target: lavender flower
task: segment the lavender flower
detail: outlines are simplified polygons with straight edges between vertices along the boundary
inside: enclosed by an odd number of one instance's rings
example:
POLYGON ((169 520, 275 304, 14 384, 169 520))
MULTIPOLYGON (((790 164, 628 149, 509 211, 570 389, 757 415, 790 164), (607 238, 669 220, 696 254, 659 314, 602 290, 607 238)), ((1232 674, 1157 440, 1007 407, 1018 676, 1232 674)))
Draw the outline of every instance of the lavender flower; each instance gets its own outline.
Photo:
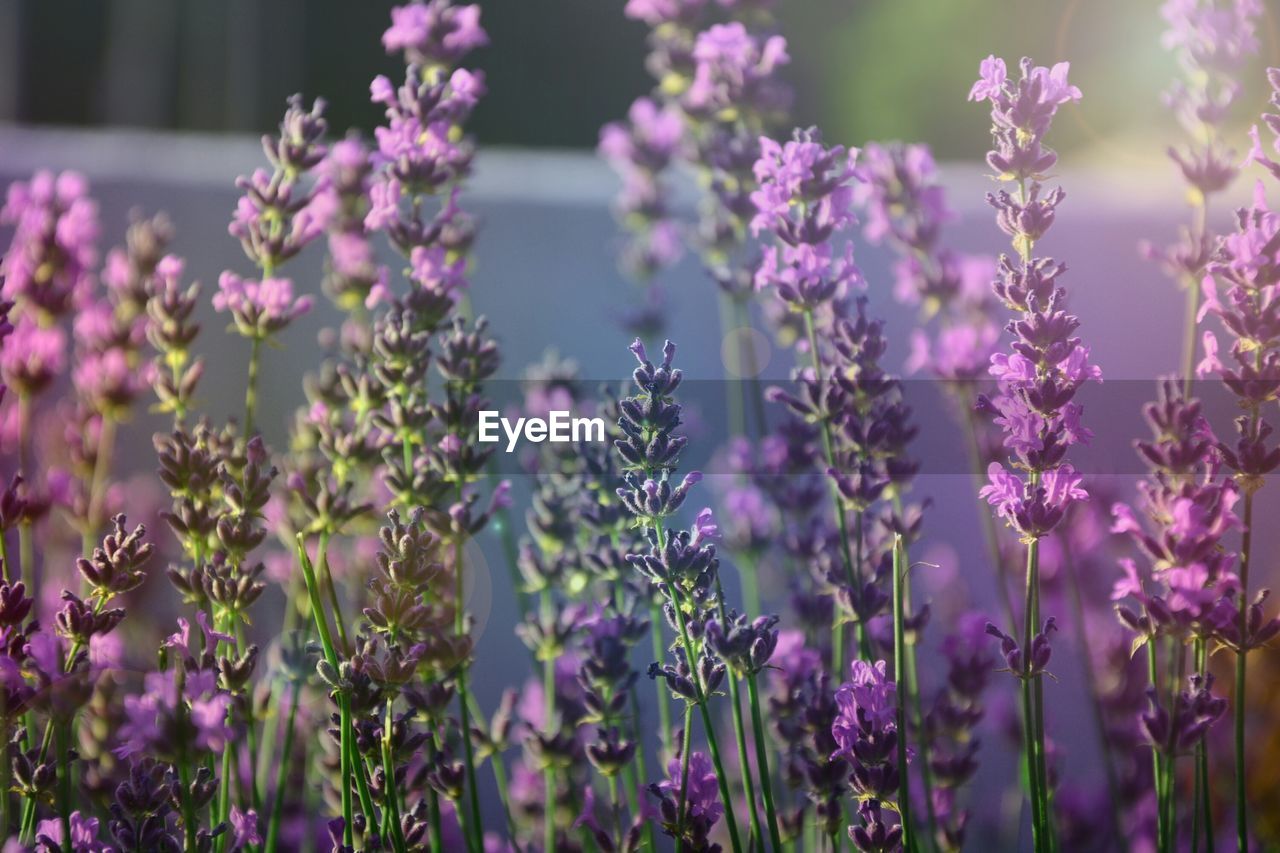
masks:
POLYGON ((231 313, 237 330, 245 337, 263 339, 287 327, 293 320, 309 311, 312 306, 312 298, 305 296, 294 298, 292 281, 281 278, 267 278, 260 281, 248 281, 228 271, 219 276, 219 291, 213 296, 214 310, 231 313))
POLYGON ((403 52, 408 61, 420 65, 451 66, 471 51, 488 44, 488 36, 480 25, 480 5, 455 6, 448 0, 431 0, 393 8, 391 12, 392 25, 383 33, 382 42, 388 53, 403 52))
POLYGON ((742 108, 746 105, 756 105, 758 109, 769 109, 786 97, 773 79, 776 68, 789 62, 785 39, 776 35, 761 39, 750 34, 741 22, 714 25, 699 34, 693 47, 694 75, 682 99, 685 110, 696 115, 715 115, 742 108))
POLYGON ((1257 0, 1234 0, 1222 6, 1197 0, 1167 0, 1160 10, 1169 27, 1163 35, 1163 45, 1176 54, 1184 74, 1165 94, 1165 100, 1191 139, 1185 146, 1167 149, 1188 187, 1188 197, 1193 210, 1193 223, 1182 230, 1177 241, 1163 251, 1144 245, 1145 254, 1158 261, 1188 294, 1187 337, 1183 345, 1183 374, 1186 384, 1191 381, 1197 344, 1195 329, 1200 283, 1213 253, 1214 235, 1209 226, 1209 205, 1212 197, 1228 188, 1239 172, 1234 153, 1219 141, 1241 87, 1235 77, 1243 63, 1258 49, 1254 22, 1263 9, 1257 0))
POLYGON ((781 145, 767 138, 761 138, 761 155, 754 169, 760 187, 751 197, 757 211, 750 224, 754 234, 771 231, 782 245, 766 247, 755 281, 757 289, 774 286, 782 299, 802 311, 811 312, 863 284, 861 274, 853 260, 851 243, 838 250, 833 244, 832 235, 853 222, 852 206, 857 150, 846 150, 843 146, 825 147, 817 130, 798 132, 793 140, 781 145))
POLYGON ((664 832, 691 850, 715 853, 722 848, 708 840, 711 830, 725 812, 718 795, 718 778, 711 761, 705 753, 695 751, 690 754, 688 762, 683 762, 680 756, 673 757, 668 765, 668 778, 650 786, 649 791, 659 802, 659 813, 664 832))
MULTIPOLYGON (((897 802, 901 780, 897 763, 898 741, 897 715, 898 697, 896 684, 886 678, 886 665, 883 660, 873 663, 857 660, 851 664, 851 680, 841 684, 834 694, 838 711, 830 730, 838 747, 831 756, 848 762, 853 770, 850 783, 858 800, 893 804, 897 802)), ((864 850, 899 849, 892 840, 887 848, 873 845, 884 833, 876 827, 879 813, 878 808, 862 816, 862 825, 848 827, 855 844, 866 843, 874 846, 858 848, 864 850)))
POLYGON ((1067 62, 1044 69, 1023 58, 1020 80, 1009 80, 1004 61, 993 56, 981 62, 979 79, 970 90, 969 100, 990 102, 994 146, 986 158, 999 180, 1018 184, 1016 196, 1002 190, 987 197, 997 211, 997 224, 1011 239, 1020 264, 1002 256, 995 295, 1018 316, 1005 327, 1015 337, 1011 352, 993 354, 989 371, 997 386, 994 396, 980 396, 979 407, 992 414, 1004 433, 1004 447, 1015 467, 1028 473, 1023 478, 996 461, 988 469, 989 484, 979 492, 1028 545, 1026 595, 1021 642, 994 628, 1007 661, 1022 685, 1024 752, 1031 771, 1030 788, 1035 849, 1041 851, 1052 847, 1041 676, 1049 657, 1048 635, 1054 624, 1039 613, 1039 540, 1060 524, 1071 504, 1087 498, 1080 474, 1064 459, 1070 445, 1087 442, 1091 434, 1081 423, 1083 407, 1073 400, 1086 381, 1101 379, 1101 370, 1089 363, 1089 350, 1074 333, 1080 322, 1066 311, 1066 293, 1056 281, 1066 268, 1047 258, 1034 258, 1035 244, 1052 225, 1064 194, 1059 188, 1043 196, 1041 178, 1057 161, 1057 155, 1042 142, 1060 105, 1080 100, 1081 91, 1069 83, 1067 62))
POLYGON ((0 354, 0 367, 6 385, 21 394, 31 396, 39 393, 48 387, 51 382, 66 369, 66 335, 59 326, 43 327, 35 320, 24 315, 18 318, 0 354))
POLYGON ((999 332, 990 315, 994 306, 989 286, 995 272, 993 262, 985 257, 960 254, 940 246, 941 233, 954 216, 946 205, 943 189, 937 182, 936 167, 929 149, 921 145, 868 145, 862 151, 858 168, 859 183, 854 186, 855 202, 867 213, 863 233, 871 243, 889 242, 901 255, 895 265, 895 297, 902 303, 920 307, 922 322, 937 321, 933 329, 915 329, 911 337, 912 353, 907 369, 912 373, 926 368, 942 379, 970 382, 983 375, 998 342, 999 332))
POLYGON ((88 196, 88 184, 83 176, 74 172, 37 172, 29 182, 16 182, 9 187, 6 201, 0 212, 0 223, 14 226, 13 240, 0 265, 0 275, 4 280, 4 296, 45 317, 58 318, 72 308, 89 285, 97 258, 96 243, 99 233, 97 204, 88 196))

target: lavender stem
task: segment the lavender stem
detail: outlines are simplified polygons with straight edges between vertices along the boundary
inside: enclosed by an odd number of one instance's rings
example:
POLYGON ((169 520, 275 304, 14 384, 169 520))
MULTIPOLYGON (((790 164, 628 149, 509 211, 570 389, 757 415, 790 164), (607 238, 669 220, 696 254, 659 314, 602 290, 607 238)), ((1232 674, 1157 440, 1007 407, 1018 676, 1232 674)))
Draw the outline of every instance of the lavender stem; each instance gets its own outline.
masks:
POLYGON ((257 386, 260 367, 260 361, 261 337, 256 335, 251 338, 251 347, 245 395, 244 412, 244 436, 249 437, 253 436, 254 426, 254 418, 257 400, 257 386))
MULTIPOLYGON (((550 851, 555 849, 557 836, 556 827, 557 805, 558 801, 556 772, 553 765, 548 761, 543 771, 544 783, 544 850, 550 851)), ((543 664, 544 727, 546 736, 550 737, 554 735, 556 709, 555 704, 556 689, 555 678, 555 659, 549 658, 543 664)), ((540 607, 544 621, 554 619, 553 606, 549 589, 545 588, 540 592, 540 607)))
POLYGON ((768 755, 768 742, 765 736, 755 675, 749 674, 747 680, 749 699, 751 707, 757 769, 761 783, 770 835, 770 840, 777 852, 783 849, 779 829, 771 779, 768 755))
MULTIPOLYGON (((897 535, 894 542, 892 565, 892 603, 893 613, 894 679, 897 684, 903 685, 907 669, 903 601, 903 581, 907 569, 904 543, 901 536, 897 535)), ((911 814, 911 797, 907 758, 909 734, 906 718, 907 697, 900 696, 896 706, 897 744, 897 758, 900 783, 899 802, 904 848, 909 853, 914 853, 917 849, 916 833, 911 814)))
MULTIPOLYGON (((860 565, 855 563, 851 548, 844 502, 834 479, 826 477, 832 497, 841 543, 841 554, 847 582, 850 586, 855 602, 861 602, 860 583, 857 574, 860 565)), ((809 341, 811 364, 816 382, 820 380, 821 371, 816 330, 812 308, 806 308, 803 313, 807 337, 809 341)), ((824 459, 828 468, 834 468, 835 464, 832 434, 830 425, 824 418, 820 423, 824 459)), ((839 672, 843 667, 843 625, 840 621, 837 608, 837 624, 834 630, 833 645, 833 669, 839 672)), ((860 660, 872 661, 872 653, 865 627, 860 618, 855 624, 860 660)), ((861 512, 858 516, 858 530, 861 534, 861 512)), ((861 559, 861 535, 859 536, 859 563, 861 559)))
POLYGON ((301 684, 295 684, 291 696, 290 708, 286 724, 284 743, 280 755, 276 778, 275 792, 264 850, 275 850, 277 846, 282 816, 291 755, 295 733, 295 722, 301 694, 301 684))

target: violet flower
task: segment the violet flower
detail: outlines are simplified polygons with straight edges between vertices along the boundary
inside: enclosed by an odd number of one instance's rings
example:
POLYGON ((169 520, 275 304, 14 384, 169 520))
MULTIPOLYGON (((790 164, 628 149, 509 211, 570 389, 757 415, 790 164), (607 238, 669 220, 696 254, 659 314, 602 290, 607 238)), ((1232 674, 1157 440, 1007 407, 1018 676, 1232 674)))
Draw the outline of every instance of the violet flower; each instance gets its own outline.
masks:
POLYGON ((857 150, 847 150, 842 146, 825 147, 817 130, 797 131, 795 138, 783 144, 762 137, 760 153, 754 172, 760 187, 750 196, 757 210, 750 227, 755 235, 770 231, 781 245, 766 247, 755 281, 757 289, 775 287, 780 298, 802 312, 812 312, 864 284, 853 258, 851 242, 838 249, 832 239, 837 232, 854 222, 852 206, 857 150))
POLYGON ((213 296, 213 305, 216 311, 231 313, 235 327, 243 337, 263 339, 287 327, 292 321, 308 312, 313 304, 309 296, 294 297, 292 281, 282 278, 268 278, 258 281, 246 280, 228 270, 220 275, 218 292, 213 296))
POLYGON ((1184 342, 1182 373, 1185 383, 1190 383, 1196 359, 1195 317, 1199 301, 1199 284, 1211 259, 1216 238, 1208 224, 1211 198, 1229 188, 1239 171, 1234 152, 1220 141, 1241 88, 1236 76, 1246 60, 1259 49, 1254 27, 1263 7, 1258 0, 1233 0, 1224 4, 1199 0, 1166 0, 1160 11, 1168 26, 1162 44, 1176 55, 1184 75, 1165 92, 1164 102, 1173 110, 1190 139, 1183 147, 1169 147, 1168 152, 1186 182, 1194 219, 1174 244, 1162 250, 1143 244, 1144 253, 1158 261, 1188 294, 1187 338, 1184 342))
POLYGON ((480 25, 480 5, 455 6, 450 0, 428 0, 428 2, 415 2, 391 9, 391 25, 382 35, 382 42, 388 53, 403 52, 407 61, 420 65, 451 66, 472 51, 489 43, 488 36, 480 25))
POLYGON ((65 332, 58 326, 43 327, 34 319, 22 314, 16 321, 0 355, 0 366, 6 386, 24 395, 33 396, 46 389, 55 378, 62 374, 66 367, 66 348, 67 340, 65 332))
POLYGON ((16 182, 10 185, 4 206, 0 210, 0 224, 14 225, 13 239, 0 267, 4 296, 47 318, 59 318, 74 306, 91 281, 98 255, 96 243, 100 232, 97 205, 88 195, 88 184, 83 176, 74 172, 54 173, 43 171, 35 174, 29 182, 16 182))
MULTIPOLYGON (((899 733, 897 727, 898 696, 895 683, 886 677, 886 665, 883 660, 871 663, 856 659, 851 666, 851 679, 838 687, 834 695, 838 711, 830 729, 838 747, 831 756, 848 762, 852 769, 850 781, 853 791, 859 800, 894 805, 904 792, 900 792, 901 779, 897 762, 899 733)), ((861 841, 870 842, 879 836, 874 824, 877 820, 876 814, 864 814, 861 825, 849 826, 850 836, 857 844, 861 841)), ((900 845, 891 844, 887 847, 870 846, 858 849, 900 849, 900 845)))
POLYGON ((1081 475, 1065 460, 1070 445, 1087 442, 1091 434, 1081 423, 1083 407, 1073 400, 1086 381, 1101 379, 1101 370, 1089 363, 1089 349, 1074 333, 1080 322, 1066 311, 1066 292, 1056 281, 1066 268, 1050 259, 1034 257, 1036 243, 1052 225, 1064 194, 1059 188, 1043 195, 1042 176, 1057 162, 1057 155, 1042 142, 1060 105, 1080 100, 1081 91, 1069 83, 1067 62, 1045 69, 1023 58, 1018 80, 1009 79, 1004 61, 992 56, 981 62, 980 77, 970 90, 969 100, 990 102, 993 146, 986 159, 1000 181, 1016 184, 1016 196, 1002 189, 987 198, 997 212, 997 224, 1010 238, 1019 257, 1016 262, 1002 255, 995 295, 1017 315, 1005 328, 1015 337, 1010 352, 993 354, 989 371, 996 382, 996 394, 979 398, 979 407, 993 415, 1004 432, 1004 447, 1018 475, 998 461, 988 467, 989 484, 979 492, 1028 545, 1026 595, 1021 642, 996 629, 1006 659, 1022 687, 1024 754, 1029 764, 1034 846, 1038 852, 1051 848, 1049 773, 1046 767, 1042 675, 1049 656, 1048 635, 1053 623, 1039 614, 1039 540, 1060 524, 1072 503, 1088 498, 1081 475))
POLYGON ((649 787, 650 794, 658 799, 660 819, 664 833, 674 838, 688 850, 714 853, 721 848, 709 840, 710 833, 725 811, 719 796, 719 781, 711 760, 703 752, 693 751, 686 764, 678 754, 668 764, 668 778, 649 787))

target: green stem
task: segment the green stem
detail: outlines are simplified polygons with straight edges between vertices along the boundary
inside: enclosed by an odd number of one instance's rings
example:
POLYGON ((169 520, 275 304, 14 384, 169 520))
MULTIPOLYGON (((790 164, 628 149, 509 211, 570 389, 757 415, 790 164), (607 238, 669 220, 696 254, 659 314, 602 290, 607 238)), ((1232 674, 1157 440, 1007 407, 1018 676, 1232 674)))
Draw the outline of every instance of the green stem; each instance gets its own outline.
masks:
MULTIPOLYGON (((279 725, 267 725, 268 721, 278 722, 285 692, 283 688, 271 691, 263 720, 263 738, 255 764, 255 776, 260 779, 266 779, 270 770, 272 761, 276 758, 276 743, 279 725)), ((299 613, 295 599, 297 595, 296 582, 292 582, 289 588, 285 590, 285 598, 280 637, 289 638, 296 629, 299 613)))
MULTIPOLYGON (((762 368, 755 349, 754 338, 748 334, 744 339, 744 359, 745 373, 751 378, 746 384, 748 388, 746 393, 750 400, 754 417, 757 437, 762 437, 767 433, 768 422, 764 404, 764 399, 760 389, 759 374, 762 368)), ((735 319, 737 326, 750 333, 754 329, 749 308, 749 298, 734 299, 735 319)))
MULTIPOLYGON (((217 813, 216 820, 218 824, 227 824, 230 815, 231 799, 230 783, 232 775, 232 755, 234 751, 229 742, 224 747, 222 754, 217 802, 217 813)), ((220 838, 218 845, 219 850, 227 850, 227 836, 225 832, 220 838)))
POLYGON ((509 507, 500 506, 493 516, 493 525, 498 532, 512 588, 516 593, 521 615, 529 612, 531 603, 518 569, 518 545, 509 507))
MULTIPOLYGON (((977 501, 983 534, 994 569, 1000 601, 1008 625, 1016 625, 1016 616, 1006 562, 1000 548, 999 530, 994 517, 983 499, 979 497, 977 501)), ((964 413, 963 419, 971 461, 971 470, 976 485, 975 496, 986 483, 978 421, 974 412, 972 402, 961 400, 964 413)))
POLYGON ((327 530, 321 532, 319 536, 317 559, 319 581, 330 603, 334 625, 337 631, 340 648, 345 652, 351 648, 346 631, 341 607, 335 583, 330 570, 327 555, 330 542, 330 534, 327 530))
POLYGON ((281 822, 290 766, 290 760, 295 733, 295 723, 301 692, 301 685, 294 685, 285 732, 285 737, 276 776, 275 791, 265 844, 263 850, 272 851, 277 849, 281 822))
MULTIPOLYGON (((18 393, 18 439, 19 471, 29 490, 33 484, 32 416, 33 405, 30 395, 26 393, 18 393)), ((39 583, 40 579, 34 565, 34 546, 30 521, 25 517, 18 523, 21 578, 26 582, 29 596, 36 601, 40 601, 39 583)))
MULTIPOLYGON (((639 815, 639 794, 640 780, 649 778, 647 771, 644 750, 644 740, 642 736, 640 724, 640 709, 638 693, 633 683, 630 689, 632 712, 632 735, 636 743, 635 763, 626 765, 629 774, 628 789, 629 804, 633 815, 639 815)), ((656 834, 652 820, 645 820, 644 827, 647 849, 656 851, 656 834)), ((653 625, 653 631, 657 631, 659 626, 653 625)))
POLYGON ((1246 758, 1246 723, 1245 704, 1247 696, 1246 683, 1247 672, 1248 604, 1249 573, 1253 540, 1253 492, 1246 490, 1242 516, 1244 528, 1240 558, 1240 584, 1239 629, 1241 646, 1237 649, 1234 707, 1235 783, 1237 840, 1238 850, 1247 852, 1249 845, 1246 758))
MULTIPOLYGON (((744 384, 742 378, 736 376, 725 383, 726 395, 726 407, 728 418, 730 435, 734 437, 742 437, 746 435, 744 384)), ((720 318, 722 337, 734 331, 732 299, 721 289, 719 298, 720 318)))
MULTIPOLYGON (((858 512, 859 560, 855 563, 850 543, 844 500, 834 479, 824 475, 832 497, 841 544, 841 555, 847 582, 850 586, 854 601, 860 603, 861 587, 857 574, 860 568, 861 548, 862 514, 858 512)), ((815 381, 820 381, 821 373, 817 335, 812 309, 803 312, 815 381)), ((823 417, 819 423, 825 462, 830 469, 835 469, 834 445, 829 421, 823 417)), ((864 624, 859 620, 855 625, 861 660, 868 661, 872 660, 872 652, 864 624)), ((834 645, 835 650, 843 650, 843 628, 838 624, 835 632, 834 645)), ((833 671, 843 671, 842 655, 834 655, 833 671)))
POLYGON ((758 615, 762 613, 762 608, 758 580, 758 565, 753 555, 744 553, 738 559, 739 574, 742 587, 743 600, 747 613, 758 615))
MULTIPOLYGON (((744 796, 749 809, 750 836, 748 842, 749 849, 754 849, 757 843, 762 843, 763 839, 745 735, 745 726, 742 713, 740 690, 738 684, 738 673, 731 670, 727 678, 732 708, 732 717, 741 771, 744 796)), ((728 621, 725 604, 725 597, 718 574, 715 581, 717 607, 721 623, 727 625, 728 621)))
MULTIPOLYGON (((1166 805, 1167 813, 1166 824, 1169 828, 1169 849, 1171 853, 1177 849, 1177 782, 1176 765, 1177 755, 1176 746, 1171 735, 1168 747, 1169 758, 1165 768, 1166 778, 1166 805)), ((1171 638, 1170 661, 1170 686, 1169 707, 1171 715, 1176 712, 1179 690, 1185 678, 1185 645, 1177 638, 1171 638)))
POLYGON ((745 733, 745 726, 741 706, 741 697, 736 675, 730 672, 727 680, 729 688, 734 730, 742 778, 743 792, 748 808, 750 832, 749 847, 754 848, 755 841, 764 839, 759 819, 754 783, 750 766, 745 733))
POLYGON ((257 400, 257 386, 260 368, 260 353, 262 340, 261 336, 253 335, 251 339, 251 347, 245 395, 244 412, 244 435, 247 440, 254 435, 254 418, 257 400))
POLYGON ((187 851, 196 849, 197 829, 197 821, 194 804, 191 798, 191 789, 192 779, 189 754, 184 749, 178 765, 179 778, 181 786, 180 799, 185 842, 187 851))
POLYGON ((693 705, 686 703, 682 736, 681 759, 681 773, 677 812, 676 835, 676 842, 675 846, 678 853, 682 850, 687 799, 688 781, 691 747, 691 737, 693 705))
MULTIPOLYGON (((1195 358, 1197 351, 1196 333, 1198 329, 1198 319, 1200 292, 1200 270, 1186 277, 1187 302, 1182 357, 1183 397, 1190 400, 1195 368, 1195 358)), ((1207 196, 1201 195, 1194 207, 1193 227, 1192 238, 1198 248, 1202 244, 1207 231, 1208 207, 1207 196)))
MULTIPOLYGON (((904 685, 906 674, 906 654, 903 605, 903 580, 907 569, 905 548, 901 535, 895 537, 892 568, 892 601, 894 640, 894 680, 899 685, 904 685)), ((911 801, 907 759, 909 735, 906 718, 906 698, 900 696, 896 709, 898 735, 897 756, 900 783, 898 802, 905 850, 912 853, 918 849, 911 813, 911 801)))
MULTIPOLYGON (((20 840, 29 841, 34 830, 37 805, 37 798, 29 797, 24 804, 20 827, 20 840)), ((53 746, 55 734, 55 719, 47 720, 41 740, 36 765, 45 764, 49 751, 53 746)), ((84 645, 82 640, 78 638, 72 641, 67 654, 61 664, 62 672, 69 672, 74 662, 84 645)), ((106 597, 94 597, 92 611, 95 617, 102 613, 108 601, 106 597)), ((33 738, 35 722, 33 714, 28 713, 28 739, 33 738)))
MULTIPOLYGON (((1161 750, 1153 748, 1152 752, 1154 784, 1156 788, 1157 806, 1157 849, 1163 851, 1166 847, 1166 838, 1168 834, 1165 811, 1163 807, 1165 782, 1164 761, 1161 750)), ((1158 658, 1155 637, 1149 637, 1146 643, 1148 678, 1152 689, 1158 696, 1160 683, 1158 665, 1158 658)))
MULTIPOLYGON (((443 850, 443 830, 441 812, 439 801, 439 795, 434 788, 428 788, 428 815, 430 827, 431 849, 434 853, 443 850)), ((433 724, 431 734, 427 741, 430 762, 434 763, 438 755, 438 749, 436 745, 435 725, 433 724)))
POLYGON ((1035 600, 1036 585, 1034 576, 1038 571, 1038 540, 1032 540, 1027 547, 1027 560, 1025 584, 1024 618, 1022 644, 1023 670, 1021 676, 1024 740, 1032 814, 1033 844, 1036 853, 1044 853, 1048 848, 1045 833, 1044 803, 1040 783, 1034 685, 1031 675, 1031 652, 1037 606, 1035 600))
POLYGON ((1079 639, 1085 680, 1096 734, 1099 744, 1107 786, 1109 804, 1108 815, 1113 835, 1122 849, 1128 849, 1128 840, 1122 831, 1121 804, 1113 749, 1107 734, 1106 720, 1094 666, 1093 649, 1085 619, 1085 613, 1078 570, 1067 536, 1060 538, 1070 594, 1075 634, 1079 639))
POLYGON ((457 676, 459 698, 461 739, 463 747, 464 763, 467 775, 467 791, 469 803, 469 818, 466 822, 471 840, 477 851, 483 850, 483 825, 480 810, 473 746, 470 735, 471 725, 468 705, 469 687, 468 669, 465 663, 457 676))
POLYGON ((748 693, 752 716, 752 720, 758 775, 760 779, 765 806, 771 842, 775 851, 783 851, 772 787, 768 755, 769 744, 765 734, 762 718, 755 673, 750 673, 747 677, 748 693))
POLYGON ((686 623, 681 604, 677 595, 674 606, 688 660, 693 662, 691 666, 695 674, 694 679, 699 699, 697 703, 701 715, 708 747, 716 773, 718 785, 725 810, 725 817, 734 853, 740 853, 742 847, 727 778, 724 769, 717 736, 707 703, 707 695, 697 672, 697 654, 686 623))
MULTIPOLYGON (((6 721, 0 729, 0 738, 4 738, 0 745, 0 779, 4 780, 3 788, 0 792, 0 838, 8 839, 10 835, 10 826, 12 822, 12 797, 9 789, 12 777, 11 758, 9 748, 10 730, 6 721)), ((0 701, 0 720, 7 720, 7 710, 0 701)))
POLYGON ((70 815, 71 811, 71 787, 69 755, 71 747, 70 740, 70 719, 59 721, 56 725, 56 745, 58 774, 57 791, 58 811, 62 834, 62 848, 65 853, 71 853, 70 815))
MULTIPOLYGON (((351 718, 349 702, 346 696, 338 693, 340 717, 340 767, 342 808, 344 824, 344 845, 354 847, 354 835, 353 806, 351 789, 353 748, 351 742, 351 718)), ((338 660, 323 607, 313 566, 306 552, 303 536, 299 534, 296 541, 296 547, 306 586, 313 615, 321 639, 323 654, 328 664, 337 672, 338 660)), ((373 816, 371 812, 365 817, 371 821, 373 816)))
POLYGON ((101 426, 88 493, 88 503, 85 520, 85 528, 82 533, 82 556, 90 557, 102 523, 102 505, 106 497, 107 483, 116 436, 116 420, 111 414, 104 412, 101 416, 101 426))
MULTIPOLYGON (((258 731, 252 686, 245 691, 246 721, 247 736, 245 746, 247 750, 247 763, 250 768, 250 801, 255 812, 263 814, 259 782, 254 761, 259 752, 258 731)), ((235 627, 237 648, 241 650, 248 648, 242 621, 237 621, 235 627)))
POLYGON ((0 531, 0 572, 0 576, 5 584, 11 584, 17 579, 18 575, 11 574, 11 565, 7 539, 7 531, 0 531))
MULTIPOLYGON (((377 818, 377 811, 373 801, 368 779, 368 774, 364 759, 359 753, 354 734, 354 729, 352 725, 352 737, 349 743, 351 758, 351 763, 356 784, 357 793, 363 811, 366 817, 366 825, 372 826, 377 818)), ((349 697, 344 697, 350 715, 350 702, 349 697)))
POLYGON ((490 760, 495 783, 503 809, 504 818, 509 838, 514 845, 516 837, 516 828, 509 804, 509 788, 505 765, 501 754, 495 753, 490 760))
MULTIPOLYGON (((707 704, 707 694, 698 669, 699 649, 691 637, 684 612, 681 591, 678 583, 670 583, 668 587, 671 597, 672 609, 675 614, 685 658, 692 672, 697 704, 701 715, 708 746, 716 772, 718 786, 725 811, 725 817, 734 853, 740 853, 742 848, 727 779, 723 769, 718 741, 707 704)), ((665 536, 662 524, 656 521, 653 525, 657 550, 660 554, 665 549, 665 536)), ((688 754, 687 744, 684 756, 686 761, 688 754)), ((688 737, 688 727, 686 723, 686 741, 688 737)))
MULTIPOLYGON (((1200 830, 1202 826, 1205 837, 1205 850, 1209 853, 1214 853, 1215 846, 1207 746, 1202 738, 1197 745, 1195 756, 1196 767, 1195 774, 1195 794, 1193 820, 1193 851, 1198 851, 1200 830)), ((1207 643, 1204 638, 1197 637, 1194 644, 1194 665, 1197 673, 1203 678, 1207 673, 1207 643)))
MULTIPOLYGON (((544 779, 544 850, 551 851, 556 849, 557 831, 556 821, 558 808, 557 779, 554 767, 549 761, 543 771, 544 779)), ((555 658, 549 658, 543 662, 543 679, 545 734, 549 737, 555 734, 556 712, 555 658)), ((543 589, 540 594, 540 607, 543 620, 554 618, 552 601, 548 589, 543 589)))
POLYGON ((383 736, 381 740, 381 754, 385 783, 385 807, 387 814, 386 822, 390 824, 392 845, 396 853, 406 853, 407 845, 403 835, 397 798, 398 790, 392 753, 392 699, 388 698, 385 703, 383 726, 383 736))
POLYGON ((39 573, 35 570, 34 543, 32 533, 32 523, 24 518, 18 524, 19 541, 20 577, 25 582, 28 589, 28 596, 37 601, 41 600, 39 573))
MULTIPOLYGON (((662 679, 654 679, 660 727, 660 734, 663 753, 659 761, 660 766, 674 755, 672 736, 673 730, 670 704, 666 687, 662 679)), ((650 601, 650 613, 652 652, 655 660, 661 662, 666 657, 663 639, 663 629, 664 619, 662 611, 658 603, 650 601)))

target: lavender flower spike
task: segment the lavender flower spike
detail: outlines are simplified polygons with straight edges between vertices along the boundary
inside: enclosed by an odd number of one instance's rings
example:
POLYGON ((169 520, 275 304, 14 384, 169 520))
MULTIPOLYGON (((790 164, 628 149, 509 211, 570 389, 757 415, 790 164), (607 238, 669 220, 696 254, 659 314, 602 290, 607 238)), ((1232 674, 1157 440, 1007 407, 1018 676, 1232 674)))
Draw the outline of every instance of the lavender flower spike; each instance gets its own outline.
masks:
POLYGON ((1025 754, 1028 761, 1034 845, 1037 853, 1053 848, 1044 734, 1043 667, 1049 656, 1048 637, 1051 621, 1037 634, 1041 619, 1039 597, 1039 541, 1057 527, 1072 503, 1088 498, 1081 475, 1065 460, 1070 446, 1088 441, 1092 434, 1082 424, 1083 407, 1074 398, 1087 381, 1101 379, 1100 370, 1089 362, 1089 348, 1074 334, 1080 322, 1066 311, 1066 292, 1057 282, 1066 266, 1034 256, 1035 245, 1054 224, 1057 208, 1065 196, 1060 188, 1044 194, 1041 180, 1058 156, 1042 142, 1059 107, 1082 98, 1079 89, 1069 83, 1067 62, 1045 69, 1023 58, 1018 80, 1010 80, 1004 61, 993 56, 981 62, 979 78, 970 91, 969 100, 990 103, 993 146, 986 159, 1000 181, 1016 185, 1014 194, 1003 189, 986 197, 997 212, 997 224, 1010 238, 1019 258, 1001 257, 995 294, 1016 316, 1005 328, 1015 337, 1009 352, 992 355, 989 372, 998 385, 995 395, 979 397, 979 408, 991 414, 1004 433, 1004 446, 1013 469, 994 461, 988 471, 990 483, 980 493, 1020 535, 1027 548, 1026 589, 1021 644, 997 629, 1003 652, 1021 686, 1025 754))

